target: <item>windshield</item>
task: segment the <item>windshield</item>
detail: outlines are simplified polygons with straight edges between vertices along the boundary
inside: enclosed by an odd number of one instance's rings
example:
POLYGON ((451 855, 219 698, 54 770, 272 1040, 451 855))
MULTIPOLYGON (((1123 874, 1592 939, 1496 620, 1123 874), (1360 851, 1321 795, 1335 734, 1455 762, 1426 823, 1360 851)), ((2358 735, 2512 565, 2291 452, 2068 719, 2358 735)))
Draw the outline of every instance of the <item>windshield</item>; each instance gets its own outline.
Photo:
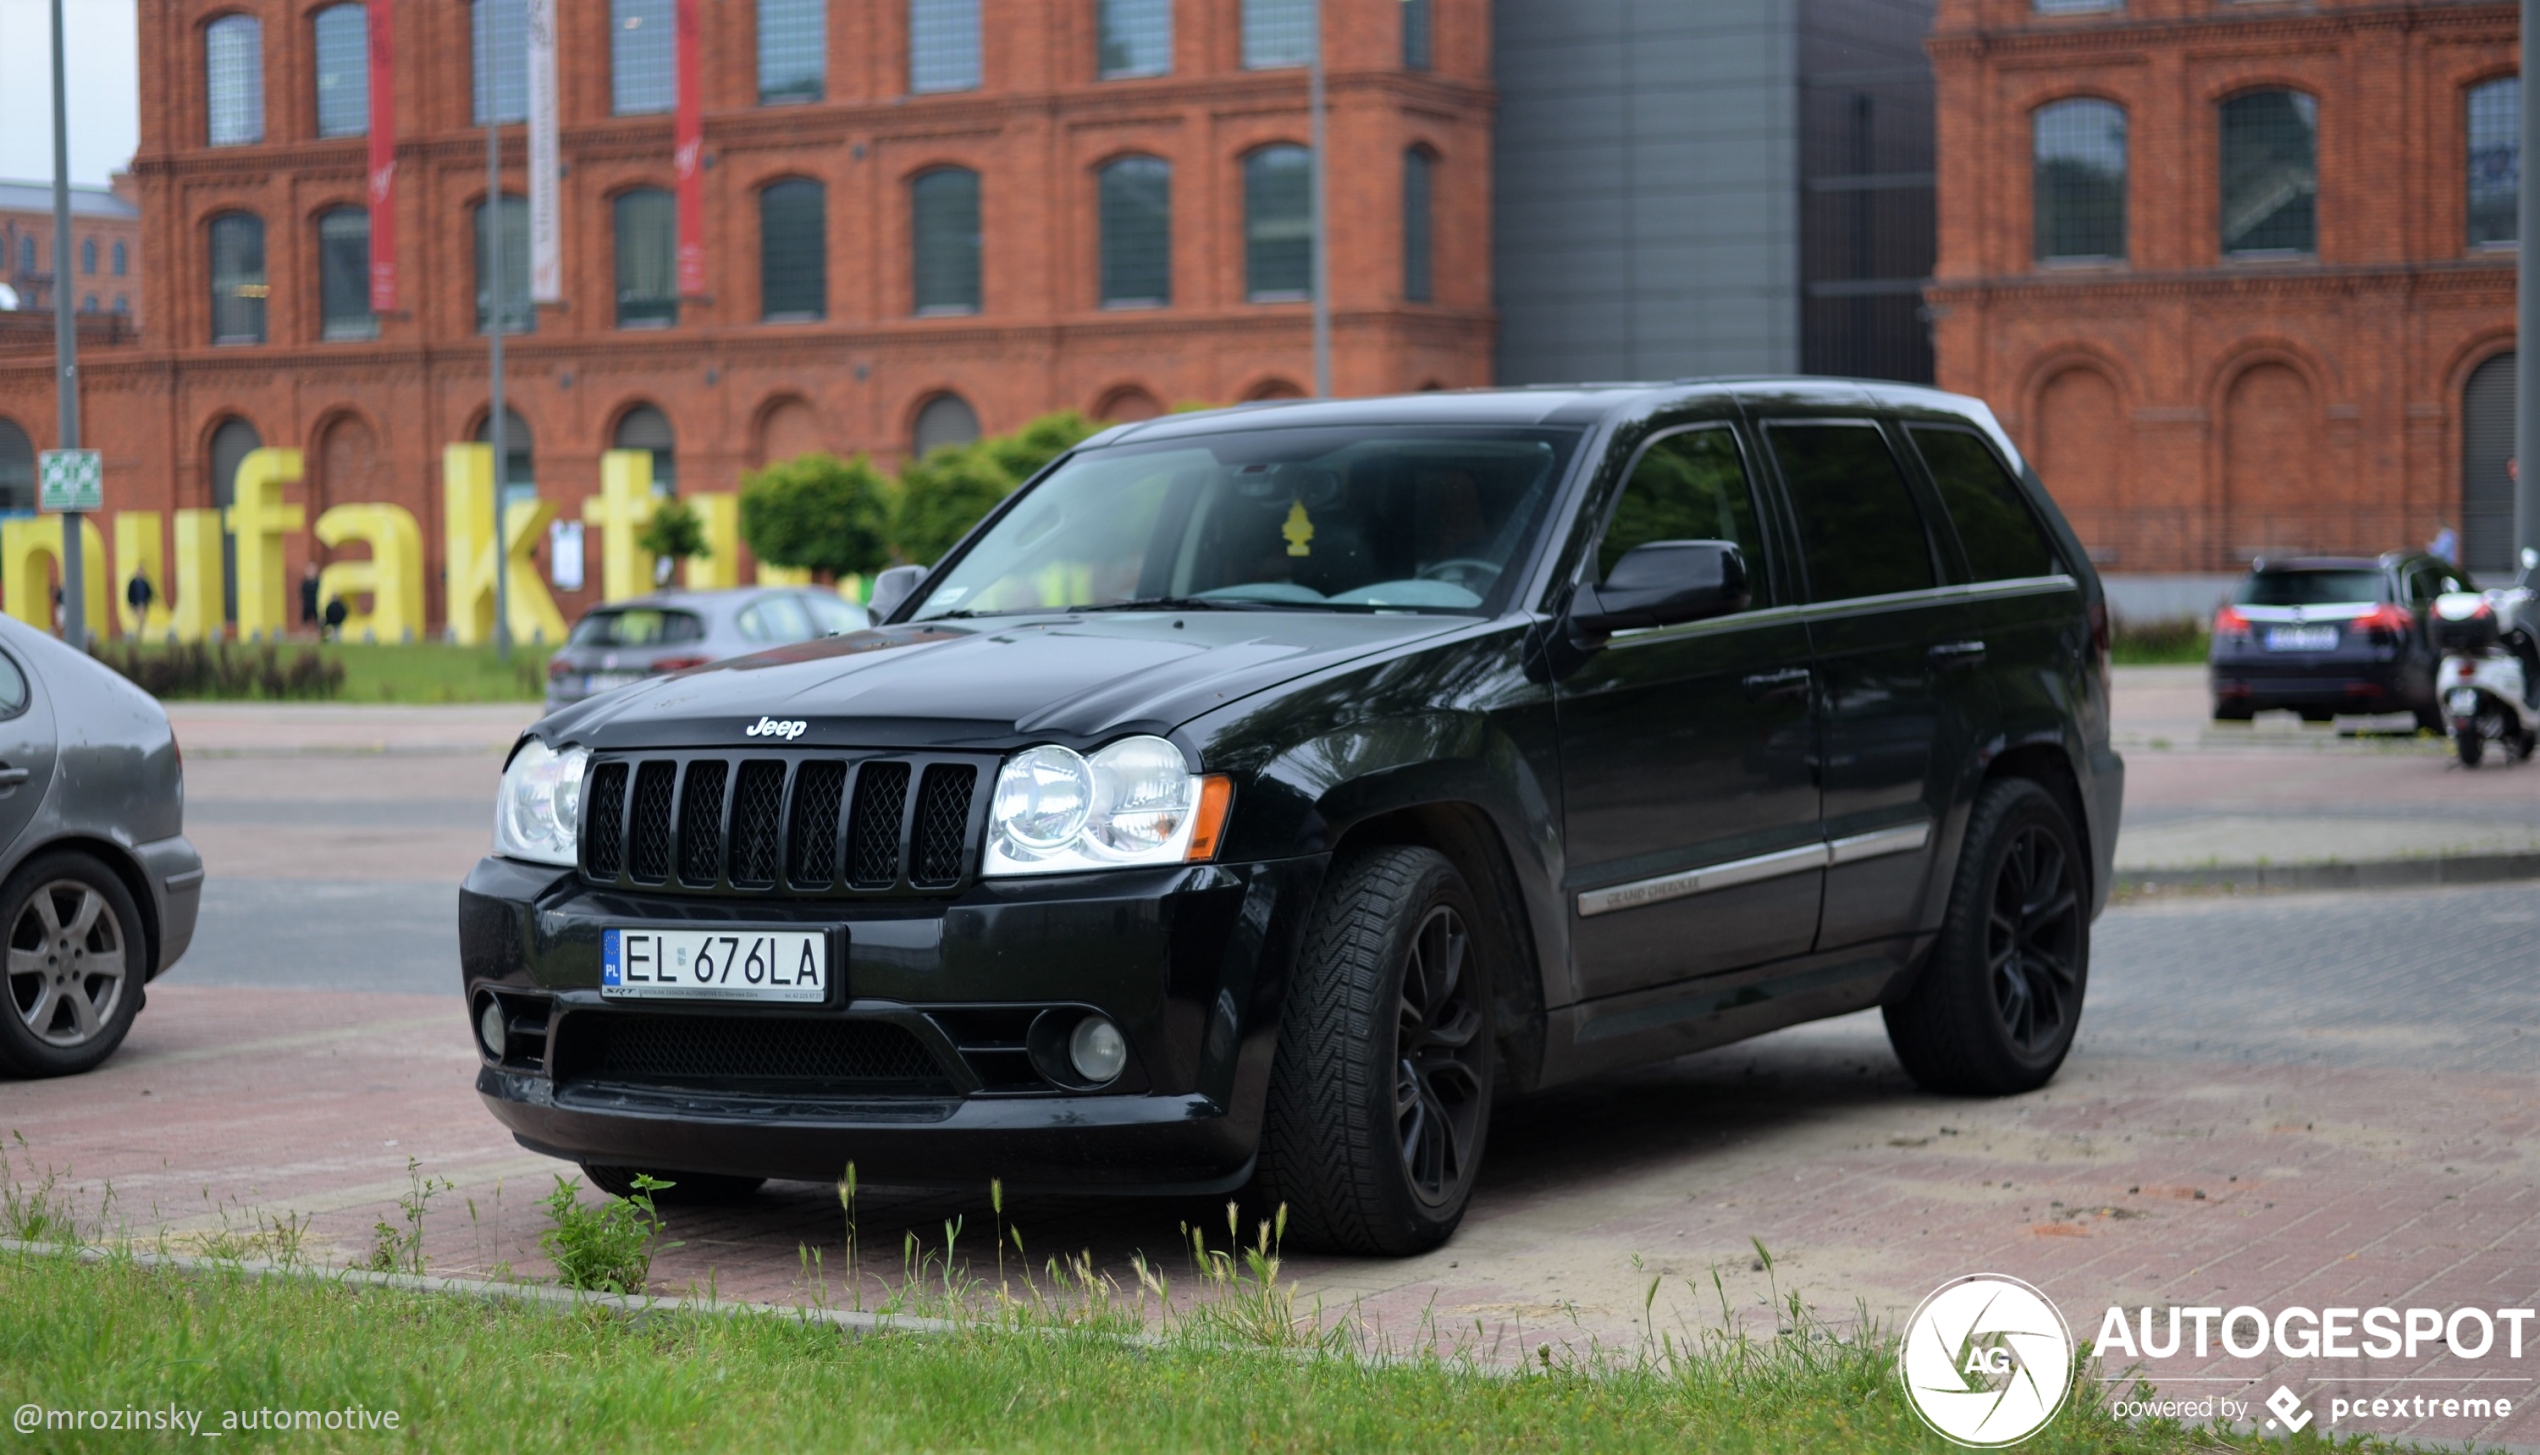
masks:
POLYGON ((2239 594, 2239 604, 2262 606, 2305 606, 2378 602, 2384 599, 2384 574, 2376 569, 2326 569, 2318 570, 2281 570, 2256 572, 2244 581, 2239 594))
POLYGON ((594 611, 580 620, 569 638, 572 645, 611 647, 649 647, 699 641, 705 636, 703 620, 690 612, 640 608, 594 611))
POLYGON ((1571 430, 1387 427, 1246 431, 1080 454, 1038 485, 960 558, 911 619, 1157 605, 1185 609, 1477 612, 1483 608, 1531 542, 1578 435, 1571 430))

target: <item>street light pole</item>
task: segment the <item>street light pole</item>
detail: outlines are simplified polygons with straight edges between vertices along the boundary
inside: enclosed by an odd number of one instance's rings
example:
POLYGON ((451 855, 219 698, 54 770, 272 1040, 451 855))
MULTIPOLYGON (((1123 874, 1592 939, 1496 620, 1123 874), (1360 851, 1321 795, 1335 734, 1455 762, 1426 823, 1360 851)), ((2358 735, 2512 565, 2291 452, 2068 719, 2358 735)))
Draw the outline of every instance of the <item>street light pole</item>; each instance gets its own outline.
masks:
POLYGON ((512 648, 508 620, 508 543, 505 537, 507 454, 504 342, 507 325, 504 290, 498 95, 495 84, 499 71, 494 54, 500 39, 493 20, 494 5, 479 3, 475 8, 486 30, 480 53, 485 56, 486 153, 487 199, 482 213, 485 243, 490 376, 489 439, 491 457, 495 608, 494 637, 499 660, 509 662, 512 648))
MULTIPOLYGON (((1327 223, 1325 86, 1322 0, 1309 0, 1312 18, 1309 58, 1310 151, 1312 162, 1311 226, 1312 244, 1312 311, 1314 392, 1317 398, 1330 398, 1333 392, 1331 327, 1327 223)), ((2525 0, 2526 7, 2540 4, 2540 0, 2525 0)))
POLYGON ((2520 22, 2521 93, 2518 168, 2516 402, 2515 416, 2514 551, 2540 546, 2540 458, 2534 458, 2540 443, 2540 343, 2540 288, 2531 265, 2540 248, 2540 186, 2534 186, 2530 170, 2531 159, 2540 156, 2540 109, 2529 92, 2527 79, 2540 72, 2534 47, 2540 47, 2540 0, 2522 0, 2520 22))
MULTIPOLYGON (((80 448, 79 393, 76 360, 76 330, 70 266, 72 242, 68 178, 63 6, 60 0, 51 0, 51 64, 54 179, 53 186, 54 237, 53 272, 55 296, 59 449, 68 451, 80 448)), ((84 651, 87 639, 84 605, 83 515, 76 510, 62 513, 62 626, 64 642, 84 651)))

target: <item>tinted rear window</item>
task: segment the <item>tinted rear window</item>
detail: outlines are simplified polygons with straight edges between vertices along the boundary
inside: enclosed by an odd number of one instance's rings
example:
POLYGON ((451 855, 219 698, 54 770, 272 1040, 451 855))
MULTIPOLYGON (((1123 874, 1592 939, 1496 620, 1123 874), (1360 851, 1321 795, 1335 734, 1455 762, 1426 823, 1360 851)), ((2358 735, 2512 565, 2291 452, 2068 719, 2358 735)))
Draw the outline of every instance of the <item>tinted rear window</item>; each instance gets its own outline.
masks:
POLYGON ((1796 513, 1813 600, 1826 601, 1925 589, 1936 585, 1922 514, 1881 432, 1873 426, 1857 424, 1776 424, 1768 432, 1796 513))
POLYGON ((578 623, 570 638, 572 645, 624 648, 641 648, 701 641, 705 634, 703 620, 694 613, 643 608, 593 611, 578 623))
POLYGON ((2237 598, 2239 604, 2265 606, 2301 606, 2376 602, 2386 599, 2385 575, 2377 569, 2270 570, 2253 574, 2243 582, 2237 598))
POLYGON ((1953 521, 1976 581, 2010 580, 2051 575, 2059 569, 2055 555, 2017 483, 1980 438, 1963 430, 1915 427, 1908 431, 1930 468, 1946 510, 1953 521))

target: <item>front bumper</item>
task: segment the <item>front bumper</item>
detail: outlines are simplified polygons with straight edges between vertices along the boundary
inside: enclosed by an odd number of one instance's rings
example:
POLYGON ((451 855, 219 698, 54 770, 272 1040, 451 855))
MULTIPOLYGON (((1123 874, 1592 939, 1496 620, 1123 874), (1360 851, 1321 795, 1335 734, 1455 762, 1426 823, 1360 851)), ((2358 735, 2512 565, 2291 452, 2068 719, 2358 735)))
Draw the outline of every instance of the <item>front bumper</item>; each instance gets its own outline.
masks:
POLYGON ((501 1061, 480 1044, 479 1095, 524 1146, 573 1160, 662 1170, 828 1180, 854 1162, 862 1182, 1154 1191, 1224 1191, 1249 1176, 1296 928, 1324 871, 1321 858, 983 882, 953 897, 871 902, 703 899, 590 888, 574 872, 487 858, 460 891, 461 952, 470 1025, 492 996, 511 1031, 501 1061), (603 1001, 598 990, 600 930, 628 924, 833 926, 843 931, 842 997, 827 1007, 603 1001), (1104 1090, 1073 1091, 1043 1075, 1032 1051, 1034 1021, 1092 1010, 1112 1018, 1130 1042, 1130 1067, 1104 1090))

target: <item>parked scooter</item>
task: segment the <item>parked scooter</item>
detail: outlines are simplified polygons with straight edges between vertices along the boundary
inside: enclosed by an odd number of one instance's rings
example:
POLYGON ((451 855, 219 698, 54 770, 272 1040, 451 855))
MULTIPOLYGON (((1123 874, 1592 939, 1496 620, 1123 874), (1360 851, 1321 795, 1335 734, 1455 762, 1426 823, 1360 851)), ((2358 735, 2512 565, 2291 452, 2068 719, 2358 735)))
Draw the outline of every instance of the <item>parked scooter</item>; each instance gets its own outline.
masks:
POLYGON ((2478 767, 2490 743, 2497 744, 2510 764, 2528 759, 2540 744, 2540 638, 2540 611, 2529 579, 2540 564, 2540 550, 2524 548, 2514 582, 2507 588, 2442 594, 2433 604, 2435 637, 2446 652, 2438 669, 2438 690, 2458 757, 2465 767, 2478 767))

